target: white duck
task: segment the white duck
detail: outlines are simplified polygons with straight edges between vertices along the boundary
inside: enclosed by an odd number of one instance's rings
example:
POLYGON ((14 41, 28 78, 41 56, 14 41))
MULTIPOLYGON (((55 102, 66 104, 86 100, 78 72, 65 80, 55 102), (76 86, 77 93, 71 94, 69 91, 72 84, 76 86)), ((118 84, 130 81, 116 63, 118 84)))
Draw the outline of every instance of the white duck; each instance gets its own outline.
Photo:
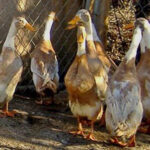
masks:
POLYGON ((135 59, 137 51, 138 46, 142 38, 142 32, 143 28, 141 26, 142 22, 140 21, 136 21, 136 26, 130 47, 127 53, 126 54, 124 59, 112 77, 112 78, 108 86, 106 100, 106 105, 107 105, 105 117, 106 121, 106 127, 107 129, 110 133, 112 137, 111 142, 115 144, 117 144, 121 146, 131 146, 129 147, 135 146, 135 135, 138 128, 141 122, 143 114, 143 109, 141 99, 141 90, 138 78, 137 77, 136 69, 135 64, 135 59))
POLYGON ((52 25, 55 19, 55 12, 50 12, 46 23, 44 32, 42 38, 40 42, 36 47, 31 55, 31 71, 33 74, 33 80, 37 93, 39 93, 41 97, 46 95, 51 96, 52 99, 47 100, 43 101, 42 99, 37 101, 35 102, 39 104, 43 104, 47 105, 51 103, 53 99, 54 93, 56 93, 58 86, 59 82, 58 67, 58 62, 56 56, 55 50, 54 50, 51 42, 51 38, 50 33, 52 25))
POLYGON ((23 68, 22 60, 21 59, 17 53, 14 45, 15 41, 15 37, 17 33, 18 29, 25 27, 32 31, 34 31, 34 28, 22 17, 15 17, 12 22, 6 39, 2 48, 2 51, 0 57, 0 106, 2 106, 3 114, 0 116, 14 116, 15 112, 11 111, 13 112, 8 111, 8 105, 10 101, 11 100, 12 100, 16 87, 21 77, 21 75, 23 68))

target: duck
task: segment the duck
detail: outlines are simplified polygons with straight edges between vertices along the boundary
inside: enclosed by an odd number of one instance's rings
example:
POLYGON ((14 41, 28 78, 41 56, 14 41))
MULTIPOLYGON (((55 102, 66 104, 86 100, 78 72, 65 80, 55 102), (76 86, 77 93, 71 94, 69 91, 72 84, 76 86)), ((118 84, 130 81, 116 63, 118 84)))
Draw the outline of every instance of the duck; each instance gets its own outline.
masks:
POLYGON ((150 91, 149 87, 150 83, 150 79, 149 75, 150 69, 149 70, 150 64, 150 58, 149 60, 150 54, 150 40, 149 42, 150 36, 150 25, 147 19, 142 18, 138 18, 138 21, 141 21, 144 29, 143 33, 143 37, 140 44, 141 46, 141 57, 139 62, 137 66, 137 72, 138 78, 140 82, 141 88, 141 93, 143 108, 144 111, 143 116, 143 120, 146 121, 142 123, 142 125, 139 130, 141 132, 150 134, 150 101, 150 97, 149 93, 150 91), (148 128, 145 127, 148 125, 148 128))
MULTIPOLYGON (((141 17, 146 19, 149 20, 150 20, 150 13, 149 8, 150 10, 150 5, 149 0, 140 0, 136 1, 138 0, 133 0, 133 4, 135 8, 135 18, 138 19, 136 18, 141 18, 141 17)), ((139 62, 141 57, 141 46, 139 46, 138 49, 136 59, 136 66, 139 62)), ((134 22, 130 22, 129 24, 125 25, 125 27, 123 28, 128 29, 133 29, 134 25, 134 22)), ((129 37, 131 34, 133 33, 129 34, 129 37)))
POLYGON ((77 38, 78 48, 76 56, 67 73, 66 72, 65 81, 66 89, 67 89, 69 96, 69 106, 74 116, 77 117, 78 123, 78 130, 74 132, 70 132, 74 134, 79 134, 90 140, 97 140, 94 136, 94 125, 95 121, 100 120, 102 116, 103 112, 103 106, 105 97, 105 93, 107 88, 108 76, 106 71, 104 67, 97 54, 97 52, 93 41, 92 24, 88 22, 90 21, 91 23, 91 18, 89 14, 90 13, 83 13, 82 10, 79 10, 71 21, 68 22, 68 29, 70 29, 77 26, 78 28, 77 34, 77 38), (91 131, 87 136, 85 136, 82 127, 82 118, 86 118, 90 121, 91 131))
POLYGON ((25 18, 21 17, 14 17, 13 19, 9 30, 5 41, 2 47, 2 50, 0 56, 0 97, 0 105, 2 109, 2 113, 0 116, 0 117, 4 117, 8 116, 10 117, 14 117, 15 113, 15 111, 9 111, 8 106, 9 108, 9 103, 13 98, 14 93, 16 89, 16 87, 21 78, 21 76, 23 69, 23 64, 21 59, 16 50, 15 45, 15 37, 17 33, 18 30, 25 27, 26 28, 32 31, 35 31, 35 29, 29 24, 25 18))
MULTIPOLYGON (((105 81, 107 81, 109 76, 110 79, 111 72, 110 74, 110 69, 112 65, 112 61, 109 60, 107 56, 102 42, 98 36, 94 23, 92 21, 91 16, 88 10, 84 9, 80 9, 76 14, 76 16, 67 24, 69 24, 68 29, 72 29, 73 28, 81 22, 82 22, 84 26, 87 33, 90 34, 90 33, 92 34, 88 37, 90 38, 85 40, 87 40, 87 50, 90 46, 91 48, 91 43, 94 50, 96 50, 97 55, 103 66, 103 68, 107 74, 105 80, 102 76, 102 84, 104 83, 105 86, 105 81)), ((105 111, 104 111, 102 116, 103 116, 99 122, 100 122, 100 126, 104 126, 105 124, 105 114, 104 116, 105 111)), ((116 66, 115 64, 115 68, 116 70, 116 66)), ((114 62, 113 65, 114 67, 114 62)), ((105 89, 104 91, 106 91, 105 89)))
POLYGON ((56 53, 52 45, 50 32, 53 23, 56 18, 56 13, 53 11, 51 11, 48 16, 45 26, 45 28, 41 41, 37 45, 33 51, 31 55, 31 69, 33 82, 37 93, 40 95, 40 99, 35 101, 38 104, 48 105, 52 103, 53 101, 54 95, 57 91, 59 84, 59 73, 58 75, 59 69, 58 62, 57 58, 56 53), (41 99, 45 96, 48 96, 51 97, 46 100, 41 99))
POLYGON ((137 50, 142 38, 143 23, 139 20, 137 20, 135 25, 136 27, 134 31, 131 43, 129 49, 126 54, 124 59, 121 63, 118 68, 113 75, 108 85, 106 97, 106 114, 105 112, 106 127, 110 134, 111 135, 110 142, 118 145, 124 147, 124 146, 133 147, 135 146, 135 136, 139 126, 140 126, 143 115, 143 108, 141 100, 141 88, 139 80, 137 74, 135 62, 137 50))
MULTIPOLYGON (((69 27, 68 25, 67 29, 71 29, 75 27, 77 23, 78 25, 79 21, 80 23, 79 16, 81 16, 83 15, 81 14, 88 14, 89 20, 84 20, 84 25, 86 29, 87 33, 89 29, 88 25, 89 27, 89 24, 92 28, 91 31, 92 29, 93 40, 96 50, 100 60, 101 60, 107 72, 107 74, 110 70, 110 69, 112 65, 115 70, 117 67, 115 63, 108 57, 105 51, 105 50, 104 46, 97 33, 94 23, 92 21, 89 11, 85 9, 81 9, 78 11, 79 17, 78 15, 75 16, 74 19, 71 19, 73 20, 69 22, 69 27)), ((84 19, 86 19, 85 17, 84 19)))

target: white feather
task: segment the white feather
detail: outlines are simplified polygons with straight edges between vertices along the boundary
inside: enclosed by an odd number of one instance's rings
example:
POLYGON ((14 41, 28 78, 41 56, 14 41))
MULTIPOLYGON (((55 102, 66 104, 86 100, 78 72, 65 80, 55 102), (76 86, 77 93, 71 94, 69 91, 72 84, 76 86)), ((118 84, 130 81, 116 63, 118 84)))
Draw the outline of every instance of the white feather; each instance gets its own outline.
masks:
MULTIPOLYGON (((69 99, 69 106, 73 114, 73 115, 77 117, 78 116, 86 117, 90 120, 92 120, 95 115, 98 115, 95 113, 98 113, 103 106, 101 102, 100 101, 95 103, 97 104, 94 106, 93 106, 86 104, 83 105, 78 102, 78 100, 75 101, 77 102, 71 102, 69 99)), ((102 111, 97 117, 97 119, 101 118, 102 114, 102 111)), ((102 108, 101 110, 103 110, 102 108)))

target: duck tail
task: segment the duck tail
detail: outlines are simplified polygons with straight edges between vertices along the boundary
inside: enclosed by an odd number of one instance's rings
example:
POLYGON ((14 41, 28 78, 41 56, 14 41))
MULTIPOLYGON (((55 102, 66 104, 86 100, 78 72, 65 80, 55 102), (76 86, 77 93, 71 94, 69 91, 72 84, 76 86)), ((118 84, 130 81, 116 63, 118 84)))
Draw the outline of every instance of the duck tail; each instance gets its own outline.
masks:
POLYGON ((124 122, 119 122, 117 127, 114 131, 116 136, 121 137, 119 136, 123 136, 125 131, 128 129, 128 125, 124 122))

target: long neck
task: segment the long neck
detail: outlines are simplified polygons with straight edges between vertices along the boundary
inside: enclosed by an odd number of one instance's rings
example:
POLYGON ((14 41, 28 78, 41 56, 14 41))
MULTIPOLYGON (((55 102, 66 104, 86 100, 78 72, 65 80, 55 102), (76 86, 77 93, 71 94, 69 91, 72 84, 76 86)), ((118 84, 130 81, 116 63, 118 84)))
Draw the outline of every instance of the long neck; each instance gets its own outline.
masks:
POLYGON ((17 34, 17 30, 15 24, 15 20, 14 18, 11 24, 10 28, 5 41, 3 47, 4 48, 5 47, 9 47, 13 49, 15 49, 14 43, 16 32, 17 34))
POLYGON ((98 36, 96 30, 96 29, 93 23, 92 24, 93 36, 93 40, 97 42, 101 42, 101 41, 98 36))
POLYGON ((86 44, 84 39, 84 42, 80 43, 78 43, 77 56, 82 56, 80 55, 86 54, 86 44))
POLYGON ((87 44, 87 53, 91 55, 95 55, 96 53, 96 49, 93 39, 93 30, 91 18, 88 23, 85 25, 86 32, 87 38, 86 36, 87 44))
POLYGON ((46 23, 45 28, 43 35, 43 39, 46 40, 50 40, 50 33, 53 22, 53 19, 49 19, 46 23))
POLYGON ((148 25, 148 27, 144 30, 143 35, 144 43, 146 49, 147 47, 147 50, 150 50, 150 40, 149 42, 150 38, 150 25, 148 25))
POLYGON ((141 53, 145 53, 145 42, 143 37, 140 43, 140 45, 141 53))
POLYGON ((93 34, 92 23, 90 19, 88 23, 87 22, 85 26, 87 38, 85 39, 88 41, 93 41, 93 34))
POLYGON ((127 61, 127 62, 136 57, 137 49, 142 38, 141 31, 142 30, 138 27, 137 27, 134 32, 131 44, 130 45, 128 52, 127 52, 125 57, 127 61))

